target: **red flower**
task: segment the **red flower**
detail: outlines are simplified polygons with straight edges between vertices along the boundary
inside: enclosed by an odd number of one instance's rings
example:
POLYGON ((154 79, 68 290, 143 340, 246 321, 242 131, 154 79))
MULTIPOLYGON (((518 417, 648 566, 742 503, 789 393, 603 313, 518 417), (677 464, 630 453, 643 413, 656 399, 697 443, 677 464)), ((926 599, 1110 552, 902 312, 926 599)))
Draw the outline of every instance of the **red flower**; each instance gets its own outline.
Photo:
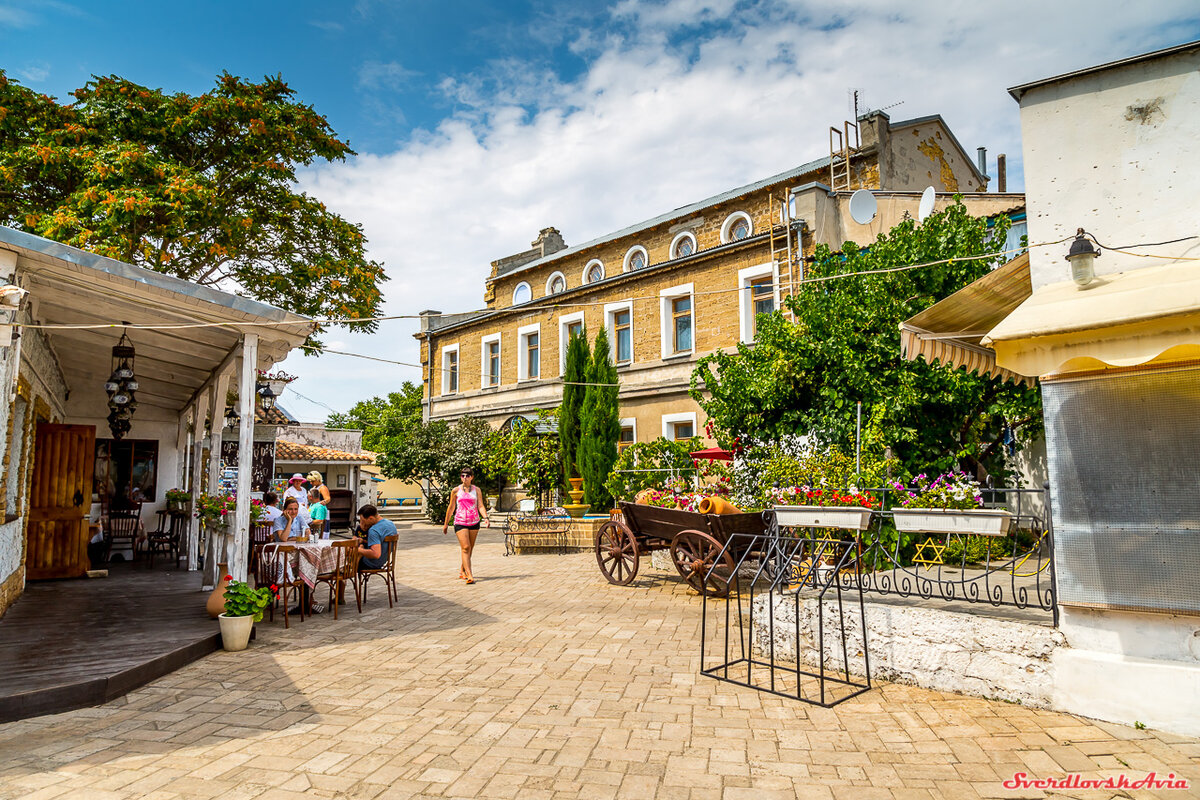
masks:
POLYGON ((228 574, 223 578, 227 581, 232 580, 232 576, 228 574))

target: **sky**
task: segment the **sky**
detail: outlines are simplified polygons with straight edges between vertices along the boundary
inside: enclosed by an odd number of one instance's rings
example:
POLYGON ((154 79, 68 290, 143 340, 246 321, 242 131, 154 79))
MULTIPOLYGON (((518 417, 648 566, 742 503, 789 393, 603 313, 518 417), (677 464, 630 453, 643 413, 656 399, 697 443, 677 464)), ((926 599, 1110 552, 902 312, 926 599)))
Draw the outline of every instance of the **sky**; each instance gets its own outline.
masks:
MULTIPOLYGON (((859 89, 863 107, 885 109, 894 121, 940 113, 969 152, 985 145, 992 173, 996 153, 1007 153, 1010 192, 1023 189, 1018 107, 1005 90, 1010 86, 1200 38, 1200 7, 1194 0, 1025 2, 835 0, 644 0, 536 2, 493 0, 359 0, 355 2, 81 2, 0 0, 0 68, 27 86, 63 98, 94 75, 117 75, 168 91, 205 92, 223 70, 252 79, 279 73, 358 153, 344 162, 314 165, 300 174, 300 188, 365 230, 369 256, 386 267, 384 314, 405 315, 432 308, 446 313, 480 308, 491 261, 528 248, 540 229, 554 225, 572 245, 829 154, 827 130, 851 116, 850 92, 859 89)), ((281 366, 299 377, 280 402, 299 419, 313 422, 421 376, 419 370, 342 356, 292 356, 281 366)), ((416 319, 385 322, 371 335, 333 328, 323 336, 328 348, 417 363, 416 319)))

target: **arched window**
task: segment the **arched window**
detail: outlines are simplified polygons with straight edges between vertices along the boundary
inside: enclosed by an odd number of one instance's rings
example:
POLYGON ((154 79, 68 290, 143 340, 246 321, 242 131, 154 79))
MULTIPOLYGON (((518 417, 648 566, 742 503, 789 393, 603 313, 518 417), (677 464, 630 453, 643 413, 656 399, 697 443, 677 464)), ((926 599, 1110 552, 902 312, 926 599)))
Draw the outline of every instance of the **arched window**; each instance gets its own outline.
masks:
POLYGON ((584 269, 583 276, 583 282, 586 284, 594 283, 604 279, 605 275, 605 271, 603 263, 598 259, 593 259, 587 263, 584 269))
POLYGON ((671 244, 670 251, 670 255, 672 259, 681 258, 694 254, 697 250, 696 237, 690 232, 682 232, 675 237, 671 244))
POLYGON ((745 239, 752 235, 753 231, 752 221, 747 213, 739 211, 729 215, 723 223, 721 231, 721 240, 723 244, 745 239))
POLYGON ((512 302, 513 306, 529 302, 532 298, 532 291, 530 285, 526 282, 522 282, 513 289, 512 302))
POLYGON ((646 249, 639 245, 635 245, 628 250, 624 259, 624 270, 626 272, 643 268, 648 264, 648 255, 646 249))
POLYGON ((546 295, 552 295, 557 294, 566 290, 566 280, 563 272, 554 272, 547 281, 546 288, 546 295))

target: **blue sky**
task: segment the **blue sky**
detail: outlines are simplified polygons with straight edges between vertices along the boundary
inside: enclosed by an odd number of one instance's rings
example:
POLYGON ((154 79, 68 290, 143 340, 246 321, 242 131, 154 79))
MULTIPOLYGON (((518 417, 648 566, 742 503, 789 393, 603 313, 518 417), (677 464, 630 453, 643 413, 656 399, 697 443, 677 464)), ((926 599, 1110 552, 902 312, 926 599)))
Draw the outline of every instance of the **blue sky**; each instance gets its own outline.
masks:
MULTIPOLYGON (((63 97, 94 74, 115 74, 167 90, 205 92, 222 70, 249 77, 280 73, 360 154, 346 163, 314 166, 300 176, 301 187, 365 229, 371 256, 383 262, 391 279, 384 287, 387 314, 413 314, 428 307, 450 312, 479 308, 490 261, 527 248, 541 227, 557 226, 571 245, 828 154, 827 129, 849 116, 848 89, 861 89, 868 107, 886 107, 894 120, 941 113, 969 152, 980 145, 1008 154, 1010 191, 1023 187, 1019 116, 1008 86, 1200 38, 1200 7, 1192 0, 1156 0, 1152 4, 1110 0, 893 2, 878 0, 638 0, 511 3, 469 0, 333 3, 297 2, 64 2, 60 0, 0 0, 0 67, 33 88, 63 97)), ((301 376, 291 393, 283 401, 300 418, 313 421, 420 375, 417 370, 328 355, 289 358, 284 368, 301 376)), ((418 360, 412 319, 385 323, 372 337, 334 329, 326 338, 331 348, 414 362, 418 360)))

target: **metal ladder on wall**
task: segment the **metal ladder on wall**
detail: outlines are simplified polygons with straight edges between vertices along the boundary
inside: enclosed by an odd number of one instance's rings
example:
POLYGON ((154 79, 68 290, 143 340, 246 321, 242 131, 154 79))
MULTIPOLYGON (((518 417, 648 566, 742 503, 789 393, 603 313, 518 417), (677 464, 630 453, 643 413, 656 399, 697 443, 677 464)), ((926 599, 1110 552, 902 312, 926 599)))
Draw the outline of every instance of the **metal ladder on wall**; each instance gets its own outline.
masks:
MULTIPOLYGON (((778 203, 778 218, 773 221, 769 230, 769 237, 771 258, 775 268, 780 300, 785 296, 795 294, 798 281, 803 281, 803 262, 801 237, 797 234, 793 244, 793 233, 794 221, 791 215, 790 198, 785 194, 783 198, 772 196, 772 205, 778 203)), ((788 312, 793 321, 794 313, 788 312)))
POLYGON ((856 122, 846 120, 841 129, 830 126, 830 188, 835 191, 848 191, 851 186, 851 160, 853 152, 861 146, 859 128, 856 122), (853 132, 853 146, 851 142, 851 132, 853 132))

